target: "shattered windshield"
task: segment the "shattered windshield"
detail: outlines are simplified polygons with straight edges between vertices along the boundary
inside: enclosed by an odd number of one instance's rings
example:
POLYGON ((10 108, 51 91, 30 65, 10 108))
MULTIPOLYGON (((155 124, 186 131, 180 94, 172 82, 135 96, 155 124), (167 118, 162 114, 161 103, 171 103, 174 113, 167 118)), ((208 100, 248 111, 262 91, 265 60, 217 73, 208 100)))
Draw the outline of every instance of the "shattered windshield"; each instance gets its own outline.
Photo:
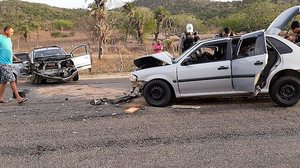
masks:
POLYGON ((66 55, 65 51, 59 48, 53 48, 49 49, 46 49, 34 51, 34 58, 41 57, 48 57, 57 56, 66 55))

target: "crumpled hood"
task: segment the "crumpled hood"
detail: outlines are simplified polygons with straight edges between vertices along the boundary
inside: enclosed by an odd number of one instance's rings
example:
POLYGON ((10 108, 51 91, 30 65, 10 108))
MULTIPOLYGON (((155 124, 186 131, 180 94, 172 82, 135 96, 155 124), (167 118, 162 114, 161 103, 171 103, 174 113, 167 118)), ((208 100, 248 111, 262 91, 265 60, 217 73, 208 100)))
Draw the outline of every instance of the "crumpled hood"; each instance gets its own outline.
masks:
POLYGON ((70 55, 59 55, 55 56, 43 57, 40 57, 34 58, 34 61, 58 61, 68 59, 72 58, 71 57, 70 55))
POLYGON ((146 65, 147 66, 146 68, 164 65, 166 64, 169 65, 173 64, 172 61, 174 58, 170 53, 166 52, 160 52, 162 53, 153 54, 140 57, 134 60, 134 64, 139 68, 140 68, 146 65))
POLYGON ((300 6, 295 6, 288 9, 283 12, 274 20, 266 31, 266 34, 275 35, 276 35, 290 22, 298 13, 299 15, 300 10, 300 6))

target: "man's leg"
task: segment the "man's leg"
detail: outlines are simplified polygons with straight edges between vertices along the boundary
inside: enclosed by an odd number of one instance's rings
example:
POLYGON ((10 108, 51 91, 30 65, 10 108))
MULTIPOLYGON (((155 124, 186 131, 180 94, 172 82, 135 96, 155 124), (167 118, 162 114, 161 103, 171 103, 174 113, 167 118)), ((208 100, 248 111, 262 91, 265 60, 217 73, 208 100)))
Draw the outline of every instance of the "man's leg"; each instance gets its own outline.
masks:
POLYGON ((4 101, 4 93, 6 85, 6 83, 1 83, 0 86, 0 101, 4 101))
POLYGON ((14 81, 10 83, 11 88, 13 92, 16 97, 17 101, 19 102, 23 100, 23 98, 19 95, 16 83, 15 81, 14 81))

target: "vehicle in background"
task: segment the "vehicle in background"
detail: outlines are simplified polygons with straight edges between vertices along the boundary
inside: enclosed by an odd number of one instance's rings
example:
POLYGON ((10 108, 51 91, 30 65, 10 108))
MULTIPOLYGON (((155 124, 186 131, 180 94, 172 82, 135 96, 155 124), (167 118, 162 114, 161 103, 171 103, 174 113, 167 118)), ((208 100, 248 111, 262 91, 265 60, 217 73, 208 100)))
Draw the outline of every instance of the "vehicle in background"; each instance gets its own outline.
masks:
POLYGON ((31 81, 36 84, 40 83, 51 82, 67 82, 72 80, 77 82, 79 79, 79 75, 78 71, 81 70, 91 68, 91 56, 88 51, 87 45, 81 45, 76 47, 69 53, 65 52, 64 49, 58 46, 51 46, 35 48, 30 51, 28 55, 29 60, 22 63, 19 67, 19 74, 24 75, 31 75, 31 81))

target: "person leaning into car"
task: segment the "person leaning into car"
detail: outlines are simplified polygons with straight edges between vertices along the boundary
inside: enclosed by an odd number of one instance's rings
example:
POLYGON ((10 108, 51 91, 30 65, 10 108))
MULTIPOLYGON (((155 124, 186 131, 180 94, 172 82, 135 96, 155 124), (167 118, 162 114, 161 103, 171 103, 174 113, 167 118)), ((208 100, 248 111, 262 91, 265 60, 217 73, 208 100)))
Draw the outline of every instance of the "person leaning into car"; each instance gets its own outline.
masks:
POLYGON ((296 35, 290 35, 286 37, 287 39, 293 42, 298 45, 300 45, 300 25, 299 21, 293 21, 291 25, 291 28, 292 32, 296 35))
POLYGON ((13 57, 14 58, 18 60, 13 54, 11 36, 12 36, 14 32, 13 27, 7 25, 4 29, 3 34, 0 35, 0 84, 0 103, 7 103, 4 98, 4 93, 6 86, 7 82, 10 82, 10 85, 13 92, 16 97, 17 101, 19 104, 23 103, 27 101, 27 98, 23 98, 19 95, 16 83, 16 79, 13 73, 12 66, 13 57))

